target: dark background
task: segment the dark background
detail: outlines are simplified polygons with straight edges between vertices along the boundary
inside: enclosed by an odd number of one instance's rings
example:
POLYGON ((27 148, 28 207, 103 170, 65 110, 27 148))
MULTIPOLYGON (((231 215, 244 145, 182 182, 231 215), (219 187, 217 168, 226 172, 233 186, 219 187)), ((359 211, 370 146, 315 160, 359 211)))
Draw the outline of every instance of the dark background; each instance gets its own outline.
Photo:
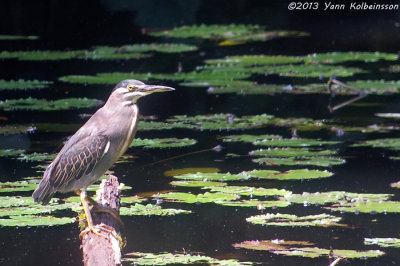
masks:
MULTIPOLYGON (((299 30, 310 32, 313 39, 318 40, 312 50, 364 50, 397 51, 399 42, 399 11, 357 11, 348 9, 337 11, 323 11, 325 3, 329 2, 349 5, 352 1, 344 0, 340 1, 325 1, 318 0, 319 10, 288 11, 288 3, 293 1, 260 1, 230 0, 208 1, 192 0, 188 1, 142 0, 131 1, 127 0, 116 1, 111 0, 63 1, 52 0, 44 1, 2 0, 0 6, 0 34, 37 35, 41 37, 39 42, 27 42, 25 48, 46 49, 85 48, 91 45, 100 44, 123 44, 151 40, 141 33, 149 29, 169 28, 177 26, 196 24, 225 24, 236 23, 265 25, 272 29, 299 30)), ((353 1, 359 3, 365 2, 372 3, 399 4, 394 0, 383 1, 353 1)), ((12 47, 8 46, 4 48, 24 48, 15 46, 15 42, 12 47)))

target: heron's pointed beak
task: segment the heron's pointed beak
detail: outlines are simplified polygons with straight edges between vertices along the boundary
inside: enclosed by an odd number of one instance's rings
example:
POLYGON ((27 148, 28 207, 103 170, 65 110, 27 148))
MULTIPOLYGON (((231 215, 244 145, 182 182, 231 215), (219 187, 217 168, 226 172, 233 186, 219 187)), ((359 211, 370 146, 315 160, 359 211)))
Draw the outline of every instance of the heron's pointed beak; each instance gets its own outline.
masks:
POLYGON ((140 88, 136 89, 136 91, 138 91, 142 92, 146 94, 149 94, 157 92, 161 92, 174 91, 175 89, 171 87, 156 85, 144 85, 140 88))

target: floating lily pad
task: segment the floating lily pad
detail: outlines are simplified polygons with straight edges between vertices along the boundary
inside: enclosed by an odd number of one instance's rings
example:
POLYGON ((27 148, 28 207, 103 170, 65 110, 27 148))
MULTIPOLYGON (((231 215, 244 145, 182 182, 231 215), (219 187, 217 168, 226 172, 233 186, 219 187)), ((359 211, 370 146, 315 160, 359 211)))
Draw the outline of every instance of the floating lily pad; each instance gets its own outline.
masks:
POLYGON ((248 262, 241 262, 237 260, 232 259, 228 260, 222 260, 200 255, 193 254, 187 253, 183 254, 179 253, 161 253, 157 254, 151 253, 134 252, 126 254, 129 258, 124 258, 123 261, 129 263, 133 265, 165 265, 174 264, 172 265, 181 264, 198 264, 221 265, 227 266, 232 265, 251 265, 254 263, 248 262))
POLYGON ((51 161, 56 158, 57 154, 39 153, 33 152, 35 153, 25 154, 21 154, 18 158, 18 160, 23 161, 30 161, 28 162, 37 161, 51 161))
POLYGON ((262 250, 269 251, 275 254, 290 256, 298 256, 302 257, 315 258, 325 256, 334 257, 334 258, 338 257, 350 259, 362 259, 382 256, 384 252, 377 250, 368 250, 364 251, 350 250, 342 250, 334 249, 332 250, 315 247, 302 247, 305 246, 309 246, 310 243, 298 241, 290 241, 280 240, 246 241, 232 245, 236 248, 242 248, 254 250, 262 250))
POLYGON ((336 211, 352 213, 400 213, 400 202, 396 201, 356 201, 354 202, 348 202, 337 204, 332 205, 331 207, 326 207, 332 211, 336 211))
POLYGON ((164 210, 161 206, 150 204, 145 205, 137 203, 136 204, 128 207, 121 207, 120 210, 120 215, 137 216, 137 215, 146 216, 153 216, 151 215, 160 216, 170 216, 180 214, 186 214, 191 213, 191 211, 179 209, 173 209, 169 208, 164 210))
POLYGON ((338 203, 343 204, 341 203, 358 202, 378 202, 387 201, 394 194, 375 194, 359 193, 355 193, 343 191, 330 191, 328 192, 316 192, 314 193, 304 192, 301 194, 293 194, 285 196, 284 199, 290 201, 291 203, 295 203, 302 204, 306 206, 311 205, 324 205, 330 203, 338 203))
POLYGON ((183 38, 198 38, 222 41, 221 45, 230 45, 253 41, 265 41, 281 37, 297 37, 308 36, 308 33, 297 31, 266 31, 263 26, 253 25, 204 25, 200 25, 184 26, 158 32, 151 32, 150 35, 158 37, 183 38))
POLYGON ((143 139, 137 138, 133 140, 133 141, 130 145, 130 147, 134 147, 155 148, 167 148, 184 147, 191 146, 197 143, 197 141, 193 139, 185 138, 181 139, 175 138, 165 138, 143 139))
POLYGON ((364 238, 364 245, 377 245, 381 247, 398 248, 400 247, 400 239, 398 238, 364 238))
POLYGON ((203 194, 197 194, 197 195, 189 193, 179 192, 168 192, 170 193, 166 193, 154 195, 154 197, 161 198, 174 202, 195 203, 214 203, 219 204, 223 202, 232 201, 238 199, 239 197, 238 195, 223 193, 213 193, 207 192, 203 194))
POLYGON ((228 201, 223 201, 216 203, 223 206, 240 207, 255 207, 259 210, 263 210, 267 208, 273 208, 273 209, 281 207, 282 208, 286 207, 290 205, 290 203, 288 202, 277 200, 266 201, 255 199, 251 199, 249 200, 228 201))
MULTIPOLYGON (((174 176, 174 178, 179 179, 185 180, 185 181, 189 180, 198 181, 217 181, 221 182, 246 180, 250 178, 250 176, 243 173, 238 174, 222 173, 203 173, 199 172, 197 173, 191 173, 180 175, 174 176)), ((273 171, 271 170, 272 173, 280 173, 277 171, 273 171)), ((264 170, 267 171, 269 170, 264 170)))
POLYGON ((343 159, 335 157, 328 157, 318 156, 316 157, 302 157, 296 158, 298 157, 279 158, 275 157, 261 158, 254 159, 251 161, 258 163, 262 165, 288 165, 292 166, 297 165, 307 166, 330 167, 334 165, 340 165, 345 163, 346 161, 343 159))
POLYGON ((254 178, 266 179, 287 180, 306 180, 313 179, 326 178, 330 177, 334 174, 332 172, 326 171, 302 169, 298 169, 294 170, 290 170, 286 172, 282 172, 267 170, 256 170, 244 172, 241 173, 250 176, 254 178))
POLYGON ((375 113, 375 117, 376 116, 384 118, 387 118, 400 119, 400 113, 375 113))
POLYGON ((4 90, 21 89, 38 89, 45 88, 52 84, 54 83, 51 81, 28 80, 18 79, 20 80, 11 80, 9 81, 1 79, 0 82, 0 90, 4 90))
POLYGON ((284 56, 280 55, 276 56, 276 55, 271 56, 267 55, 243 55, 241 56, 228 56, 222 59, 212 59, 206 60, 206 64, 214 64, 221 65, 232 64, 236 64, 241 65, 247 67, 257 66, 272 65, 289 64, 294 63, 300 63, 303 59, 300 57, 284 56))
POLYGON ((329 150, 311 150, 307 148, 274 148, 270 149, 262 149, 251 151, 249 153, 250 155, 255 156, 276 157, 307 157, 324 156, 335 155, 337 151, 329 150))
POLYGON ((214 193, 216 192, 219 193, 227 193, 239 195, 244 196, 283 196, 292 194, 292 192, 284 189, 268 188, 259 188, 244 186, 211 186, 209 187, 205 187, 202 189, 207 189, 214 193))
POLYGON ((367 147, 380 148, 384 148, 392 150, 400 150, 400 138, 385 138, 383 139, 369 140, 356 144, 351 145, 354 147, 367 147))
POLYGON ((330 53, 316 53, 308 55, 305 59, 306 62, 314 63, 331 64, 337 64, 351 61, 374 62, 381 60, 394 61, 398 60, 398 55, 394 53, 370 52, 334 52, 330 53))
POLYGON ((196 46, 184 44, 164 43, 154 43, 152 44, 140 44, 126 45, 118 47, 108 46, 96 46, 91 49, 85 50, 55 51, 4 51, 0 53, 0 59, 6 59, 13 58, 24 61, 60 60, 77 59, 107 60, 112 59, 134 59, 145 58, 151 56, 150 52, 173 53, 178 53, 198 50, 196 46))
POLYGON ((14 40, 35 40, 39 39, 39 36, 29 35, 25 36, 21 35, 0 35, 0 40, 7 40, 5 41, 14 40))
POLYGON ((201 172, 204 173, 216 173, 220 171, 218 168, 180 168, 182 169, 177 169, 165 171, 164 174, 166 176, 173 176, 180 175, 184 174, 201 172))
POLYGON ((7 111, 23 110, 46 111, 52 111, 73 109, 80 108, 90 108, 98 106, 102 103, 100 100, 83 98, 71 98, 55 100, 54 101, 48 100, 41 100, 33 98, 28 98, 24 99, 11 99, 3 101, 0 101, 0 109, 7 111))
POLYGON ((173 181, 169 183, 173 186, 186 187, 210 187, 225 186, 228 184, 224 182, 202 181, 173 181))
POLYGON ((17 149, 18 150, 10 149, 1 149, 0 152, 0 157, 4 157, 15 156, 21 155, 24 151, 25 150, 21 150, 17 149))
POLYGON ((35 190, 37 186, 37 182, 29 180, 28 181, 24 181, 6 182, 0 182, 0 193, 13 192, 29 191, 33 191, 35 190))
POLYGON ((67 217, 59 217, 47 216, 27 215, 20 215, 16 216, 10 216, 9 218, 5 219, 4 218, 0 219, 0 226, 23 227, 27 227, 27 226, 31 227, 38 226, 48 226, 63 225, 67 224, 74 223, 76 219, 75 218, 67 217))
POLYGON ((327 214, 323 214, 302 216, 298 216, 291 214, 282 214, 278 213, 276 214, 268 213, 266 214, 253 216, 245 219, 247 220, 245 221, 255 224, 270 226, 288 226, 292 227, 297 226, 316 226, 320 227, 339 226, 347 226, 343 224, 339 224, 341 217, 339 217, 327 214))
POLYGON ((0 127, 0 134, 14 134, 27 133, 31 133, 35 131, 36 129, 36 128, 31 126, 25 125, 6 125, 0 127))

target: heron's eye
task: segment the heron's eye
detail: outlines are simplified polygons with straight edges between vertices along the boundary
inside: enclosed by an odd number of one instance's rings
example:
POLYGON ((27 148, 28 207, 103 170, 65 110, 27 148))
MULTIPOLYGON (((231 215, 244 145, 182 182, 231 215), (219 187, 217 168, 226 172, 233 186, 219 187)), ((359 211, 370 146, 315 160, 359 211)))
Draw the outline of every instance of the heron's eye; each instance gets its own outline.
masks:
POLYGON ((133 91, 136 87, 133 85, 128 85, 128 87, 127 87, 129 91, 133 91))

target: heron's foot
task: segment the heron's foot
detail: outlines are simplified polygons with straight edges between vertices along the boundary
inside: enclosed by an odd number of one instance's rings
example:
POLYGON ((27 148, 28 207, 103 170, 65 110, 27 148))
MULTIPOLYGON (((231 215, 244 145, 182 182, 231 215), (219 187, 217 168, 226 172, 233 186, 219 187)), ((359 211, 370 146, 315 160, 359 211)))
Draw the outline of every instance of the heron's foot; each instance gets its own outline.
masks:
POLYGON ((107 233, 118 240, 119 240, 117 235, 115 229, 107 225, 103 224, 99 224, 94 226, 89 226, 84 229, 79 235, 80 238, 83 238, 83 236, 90 232, 91 232, 101 237, 103 237, 107 239, 109 239, 109 236, 101 233, 102 231, 107 233))

